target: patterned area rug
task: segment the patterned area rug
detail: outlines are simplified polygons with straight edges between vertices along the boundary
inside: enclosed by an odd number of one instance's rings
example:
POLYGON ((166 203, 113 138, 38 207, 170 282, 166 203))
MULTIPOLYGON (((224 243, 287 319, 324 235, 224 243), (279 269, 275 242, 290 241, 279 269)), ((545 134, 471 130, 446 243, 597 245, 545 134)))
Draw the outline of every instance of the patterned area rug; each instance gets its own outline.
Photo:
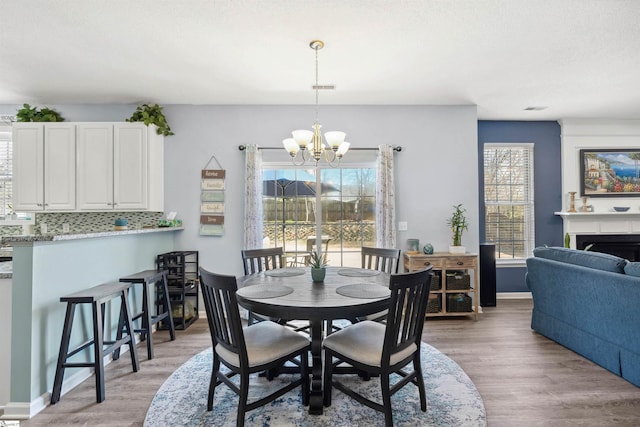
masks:
MULTIPOLYGON (((398 427, 407 426, 486 426, 486 418, 483 402, 475 386, 463 370, 452 360, 428 344, 423 343, 421 349, 428 404, 427 413, 420 412, 418 389, 412 385, 405 386, 392 397, 394 425, 398 427)), ((144 423, 144 427, 189 426, 236 426, 237 396, 224 385, 216 387, 213 412, 206 411, 207 394, 212 362, 211 348, 196 355, 175 371, 158 390, 148 410, 144 423)), ((307 408, 302 406, 299 389, 295 389, 270 404, 247 413, 245 426, 328 426, 364 426, 371 427, 384 425, 384 415, 358 403, 337 390, 333 391, 332 406, 325 409, 324 414, 319 416, 308 415, 307 408)), ((380 400, 379 378, 373 378, 369 381, 362 381, 356 376, 341 375, 339 380, 357 389, 365 396, 380 400)), ((271 388, 289 380, 285 374, 270 382, 262 377, 254 376, 251 380, 249 395, 250 401, 268 393, 271 388)))

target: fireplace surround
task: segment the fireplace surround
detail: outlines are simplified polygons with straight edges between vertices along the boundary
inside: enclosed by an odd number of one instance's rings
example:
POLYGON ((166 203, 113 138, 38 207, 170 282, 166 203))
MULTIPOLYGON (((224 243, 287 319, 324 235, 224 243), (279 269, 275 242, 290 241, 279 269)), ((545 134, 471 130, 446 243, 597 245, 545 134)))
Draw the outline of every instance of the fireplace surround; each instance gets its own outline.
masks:
POLYGON ((577 249, 583 249, 592 243, 591 251, 607 253, 625 258, 631 261, 640 261, 640 212, 579 212, 575 213, 561 212, 555 213, 563 218, 564 232, 570 236, 570 246, 577 249))

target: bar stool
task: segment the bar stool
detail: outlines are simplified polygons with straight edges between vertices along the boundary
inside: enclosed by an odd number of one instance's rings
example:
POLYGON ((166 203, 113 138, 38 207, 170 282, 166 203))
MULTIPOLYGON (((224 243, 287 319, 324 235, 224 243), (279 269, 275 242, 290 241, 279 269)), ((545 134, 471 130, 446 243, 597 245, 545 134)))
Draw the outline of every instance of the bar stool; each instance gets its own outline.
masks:
POLYGON ((119 350, 122 345, 128 345, 131 357, 132 368, 135 373, 139 370, 139 363, 133 336, 133 327, 131 315, 127 301, 128 291, 132 285, 128 283, 119 283, 115 282, 98 285, 60 298, 61 302, 67 302, 66 312, 59 355, 56 370, 53 389, 51 397, 51 404, 54 404, 60 400, 61 391, 65 368, 88 367, 94 367, 96 382, 96 396, 97 404, 105 400, 104 371, 104 355, 119 350), (69 348, 75 309, 78 304, 91 304, 92 308, 93 334, 92 338, 71 350, 69 348), (114 341, 105 341, 103 337, 105 324, 104 315, 106 302, 119 297, 121 302, 120 311, 120 318, 124 326, 118 329, 118 338, 114 341), (92 345, 94 346, 94 362, 67 362, 67 359, 92 345), (124 337, 121 332, 123 328, 127 332, 124 337))
MULTIPOLYGON (((171 311, 167 280, 168 270, 145 270, 134 274, 120 278, 120 282, 135 284, 141 284, 143 288, 142 305, 142 312, 135 314, 132 318, 133 322, 141 317, 141 328, 133 330, 141 334, 141 341, 146 339, 147 349, 147 355, 148 359, 153 359, 153 344, 151 334, 152 326, 156 324, 163 319, 167 319, 170 336, 171 341, 175 340, 175 328, 171 311), (156 298, 161 304, 157 305, 158 309, 161 305, 164 311, 156 313, 158 315, 152 315, 152 305, 149 287, 152 284, 156 286, 156 298)), ((118 329, 122 331, 123 322, 121 321, 118 329)), ((116 360, 119 356, 117 351, 114 357, 116 360)))

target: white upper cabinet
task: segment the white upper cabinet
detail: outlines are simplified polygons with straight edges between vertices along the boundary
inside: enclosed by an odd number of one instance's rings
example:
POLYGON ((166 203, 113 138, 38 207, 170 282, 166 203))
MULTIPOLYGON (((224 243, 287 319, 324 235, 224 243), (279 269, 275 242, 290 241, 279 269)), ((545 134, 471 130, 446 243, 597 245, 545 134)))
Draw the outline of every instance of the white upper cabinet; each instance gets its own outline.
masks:
POLYGON ((124 123, 99 122, 95 123, 23 123, 14 125, 14 160, 13 179, 14 209, 20 211, 94 211, 131 210, 164 211, 163 200, 164 137, 156 134, 156 127, 152 125, 148 127, 141 123, 124 123))
POLYGON ((76 142, 75 125, 70 123, 16 123, 13 128, 13 210, 18 211, 67 211, 76 209, 76 142))
POLYGON ((78 210, 94 210, 101 211, 114 209, 113 198, 113 123, 82 123, 77 125, 77 147, 78 161, 77 172, 78 210))
POLYGON ((136 210, 163 211, 163 175, 164 159, 163 154, 164 138, 156 133, 156 127, 152 125, 148 127, 141 123, 90 123, 78 125, 78 209, 83 210, 136 210))

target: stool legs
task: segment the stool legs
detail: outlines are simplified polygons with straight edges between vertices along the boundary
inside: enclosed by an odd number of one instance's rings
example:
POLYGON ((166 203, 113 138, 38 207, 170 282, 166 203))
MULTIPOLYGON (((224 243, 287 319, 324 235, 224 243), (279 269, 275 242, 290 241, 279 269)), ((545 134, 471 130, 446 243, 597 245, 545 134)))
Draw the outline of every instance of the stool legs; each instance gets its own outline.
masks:
POLYGON ((165 309, 166 317, 168 318, 170 337, 171 341, 175 340, 175 327, 171 307, 169 295, 168 283, 166 274, 163 274, 161 283, 162 289, 162 299, 163 305, 165 309))
POLYGON ((67 302, 67 306, 59 354, 51 397, 51 404, 57 403, 60 398, 65 369, 69 367, 94 367, 96 390, 96 400, 98 404, 105 400, 104 368, 104 355, 123 345, 128 344, 131 356, 132 367, 134 372, 139 371, 139 363, 133 337, 133 326, 127 298, 127 289, 124 288, 113 294, 93 298, 84 294, 75 298, 71 296, 60 300, 67 302), (71 350, 69 348, 73 321, 76 305, 82 303, 91 303, 93 330, 93 338, 83 343, 71 350), (120 298, 120 320, 124 325, 127 335, 123 338, 120 326, 116 341, 104 341, 104 334, 105 302, 119 294, 120 298), (67 362, 67 359, 92 345, 94 346, 93 357, 93 362, 67 362), (109 346, 105 350, 105 345, 109 346))
POLYGON ((64 374, 64 364, 65 364, 69 348, 71 331, 71 327, 76 305, 75 303, 68 303, 67 305, 60 350, 56 370, 53 389, 51 399, 51 404, 55 404, 60 400, 61 390, 64 374))

